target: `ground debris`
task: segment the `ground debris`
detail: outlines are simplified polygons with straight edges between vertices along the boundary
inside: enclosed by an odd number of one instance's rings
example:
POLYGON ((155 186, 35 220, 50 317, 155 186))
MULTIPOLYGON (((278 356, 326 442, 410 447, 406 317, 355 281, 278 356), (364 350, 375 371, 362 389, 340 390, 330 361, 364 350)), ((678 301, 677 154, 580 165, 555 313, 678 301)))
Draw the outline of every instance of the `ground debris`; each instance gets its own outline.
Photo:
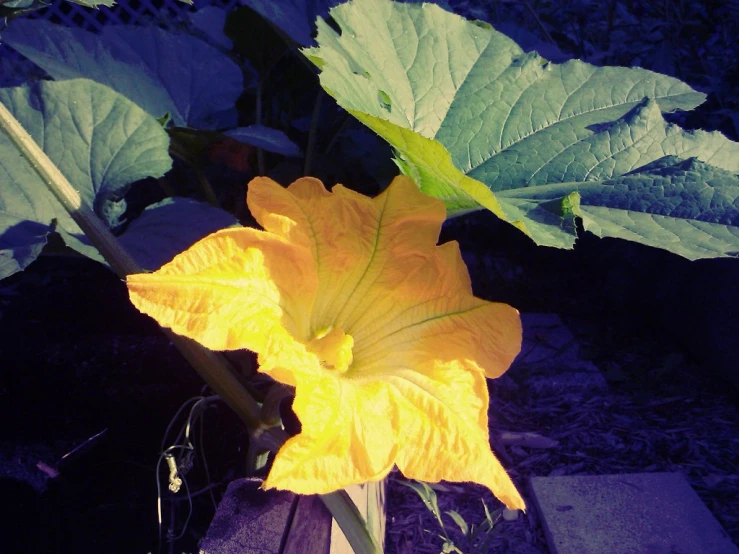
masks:
MULTIPOLYGON (((606 389, 592 391, 578 400, 576 396, 540 395, 512 372, 491 383, 490 433, 492 446, 525 498, 530 498, 526 480, 532 476, 569 475, 594 475, 666 471, 682 472, 734 542, 739 543, 739 420, 735 392, 685 359, 664 351, 660 345, 625 344, 620 351, 607 351, 612 367, 619 367, 619 378, 606 389), (669 376, 662 375, 666 364, 671 368, 669 376), (531 441, 545 446, 532 446, 531 441)), ((395 483, 403 476, 396 473, 389 483, 386 553, 441 553, 438 523, 414 492, 395 483)), ((486 553, 546 554, 548 550, 535 510, 529 509, 527 514, 514 521, 499 521, 486 553)), ((491 510, 502 507, 486 489, 475 485, 448 484, 446 491, 437 493, 440 511, 455 510, 469 523, 479 523, 484 516, 481 498, 491 510)), ((452 535, 455 527, 451 519, 444 516, 447 529, 452 535)))

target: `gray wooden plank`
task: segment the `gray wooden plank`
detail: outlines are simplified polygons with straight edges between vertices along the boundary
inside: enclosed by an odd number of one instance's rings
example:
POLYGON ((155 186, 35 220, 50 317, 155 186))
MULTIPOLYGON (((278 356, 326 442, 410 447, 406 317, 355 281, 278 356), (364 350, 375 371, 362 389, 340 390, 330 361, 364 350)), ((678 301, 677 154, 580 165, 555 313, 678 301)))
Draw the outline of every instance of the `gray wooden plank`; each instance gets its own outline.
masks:
POLYGON ((290 527, 282 554, 329 554, 332 525, 332 516, 318 496, 301 496, 299 500, 290 527))

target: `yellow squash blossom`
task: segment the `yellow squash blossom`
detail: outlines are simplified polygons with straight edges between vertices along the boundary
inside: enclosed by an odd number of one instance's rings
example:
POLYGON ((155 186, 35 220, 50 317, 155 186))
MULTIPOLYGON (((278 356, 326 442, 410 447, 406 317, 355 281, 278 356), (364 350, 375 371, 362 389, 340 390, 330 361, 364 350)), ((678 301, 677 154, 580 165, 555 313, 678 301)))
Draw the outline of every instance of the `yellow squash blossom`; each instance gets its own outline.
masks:
POLYGON ((456 241, 436 246, 445 213, 443 202, 424 195, 407 177, 399 177, 377 198, 369 198, 338 185, 329 192, 316 178, 300 178, 286 189, 268 178, 256 178, 248 185, 248 208, 265 231, 248 228, 226 228, 203 239, 154 273, 129 276, 127 282, 133 304, 168 328, 215 350, 250 349, 258 354, 259 371, 295 388, 294 410, 302 425, 301 432, 287 441, 278 452, 264 486, 306 494, 325 494, 354 484, 383 479, 396 464, 406 477, 427 481, 476 482, 486 486, 510 508, 525 508, 522 498, 490 448, 487 427, 488 394, 486 379, 501 376, 521 349, 521 321, 515 308, 474 298, 468 273, 456 241))

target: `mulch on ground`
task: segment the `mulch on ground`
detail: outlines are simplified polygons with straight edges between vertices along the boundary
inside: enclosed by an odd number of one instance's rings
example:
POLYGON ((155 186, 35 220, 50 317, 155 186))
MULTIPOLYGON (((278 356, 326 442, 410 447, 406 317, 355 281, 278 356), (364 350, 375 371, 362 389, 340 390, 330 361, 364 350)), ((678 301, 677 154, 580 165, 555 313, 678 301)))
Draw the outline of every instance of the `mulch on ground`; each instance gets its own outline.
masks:
MULTIPOLYGON (((513 370, 491 384, 490 434, 493 448, 528 501, 527 478, 533 476, 566 475, 594 475, 641 472, 682 472, 734 542, 739 544, 739 426, 736 391, 705 369, 652 339, 632 336, 615 336, 612 329, 604 329, 589 322, 571 318, 566 322, 584 344, 583 350, 608 378, 608 390, 578 395, 557 396, 536 394, 513 370), (535 432, 557 445, 538 449, 511 438, 510 432, 535 432)), ((396 472, 389 478, 386 547, 387 554, 438 554, 443 546, 438 523, 415 492, 401 485, 402 475, 396 472)), ((462 552, 538 554, 549 553, 537 513, 532 509, 514 521, 499 520, 487 550, 469 550, 452 518, 442 515, 448 534, 462 552)), ((440 513, 455 509, 469 523, 479 524, 484 518, 482 500, 492 510, 501 506, 486 489, 475 485, 444 483, 444 491, 437 491, 440 513)))

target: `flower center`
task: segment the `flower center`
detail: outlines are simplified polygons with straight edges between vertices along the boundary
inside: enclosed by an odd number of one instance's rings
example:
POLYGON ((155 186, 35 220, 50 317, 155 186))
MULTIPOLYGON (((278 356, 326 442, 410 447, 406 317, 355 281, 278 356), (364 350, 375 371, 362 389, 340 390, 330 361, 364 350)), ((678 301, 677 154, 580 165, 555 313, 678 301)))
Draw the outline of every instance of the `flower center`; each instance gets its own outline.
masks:
POLYGON ((324 368, 342 373, 347 371, 353 360, 353 356, 352 349, 354 344, 354 340, 352 336, 344 333, 341 329, 334 328, 330 326, 317 332, 314 337, 307 345, 308 349, 319 357, 324 368))

